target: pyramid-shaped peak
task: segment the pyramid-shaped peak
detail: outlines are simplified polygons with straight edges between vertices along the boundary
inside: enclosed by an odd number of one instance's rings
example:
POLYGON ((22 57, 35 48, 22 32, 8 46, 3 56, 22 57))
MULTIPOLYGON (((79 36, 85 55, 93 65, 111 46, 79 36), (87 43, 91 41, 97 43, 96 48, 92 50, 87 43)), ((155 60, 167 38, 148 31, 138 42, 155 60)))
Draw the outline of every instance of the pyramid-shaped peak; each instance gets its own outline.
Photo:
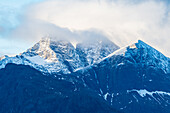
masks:
POLYGON ((63 51, 69 51, 70 49, 74 50, 75 49, 74 47, 69 41, 65 40, 60 40, 54 37, 46 36, 44 37, 42 37, 39 42, 37 42, 34 46, 27 50, 27 52, 35 52, 39 54, 39 53, 43 53, 48 51, 48 52, 52 53, 55 52, 59 53, 58 52, 66 53, 63 51))
POLYGON ((151 65, 156 68, 162 69, 165 73, 170 73, 170 69, 169 66, 170 66, 169 62, 169 58, 165 56, 160 52, 152 47, 141 40, 138 40, 137 42, 133 44, 126 47, 121 48, 109 55, 102 60, 104 60, 113 56, 122 56, 126 59, 133 63, 135 63, 141 65, 151 65))
POLYGON ((127 53, 128 51, 128 50, 135 49, 141 49, 135 52, 138 52, 142 51, 144 53, 141 55, 145 54, 149 54, 153 56, 165 57, 163 54, 148 44, 141 40, 138 40, 137 43, 135 43, 127 47, 127 53))
POLYGON ((138 40, 138 43, 135 44, 140 48, 141 48, 152 47, 143 41, 141 40, 138 40))
POLYGON ((144 41, 140 40, 138 40, 138 43, 142 44, 146 44, 144 41))
POLYGON ((132 58, 134 60, 136 61, 134 62, 141 64, 141 62, 144 62, 148 64, 146 65, 151 65, 162 69, 163 70, 165 71, 163 72, 168 72, 170 71, 169 68, 169 61, 167 57, 165 56, 160 52, 154 48, 147 44, 141 40, 138 40, 138 42, 131 45, 127 47, 127 49, 125 53, 125 57, 132 58))
POLYGON ((128 46, 127 48, 131 49, 135 49, 136 47, 136 49, 143 48, 152 48, 152 47, 143 41, 142 40, 138 40, 137 42, 128 46))

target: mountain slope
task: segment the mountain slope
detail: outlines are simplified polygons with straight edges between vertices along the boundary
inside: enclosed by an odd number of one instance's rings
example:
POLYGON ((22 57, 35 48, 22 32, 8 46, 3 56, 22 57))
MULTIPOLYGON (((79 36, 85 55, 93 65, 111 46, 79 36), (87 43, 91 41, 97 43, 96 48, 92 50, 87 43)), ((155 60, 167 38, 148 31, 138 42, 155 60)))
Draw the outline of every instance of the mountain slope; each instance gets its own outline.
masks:
POLYGON ((115 51, 111 54, 104 58, 100 61, 98 62, 102 62, 101 61, 106 59, 110 57, 118 55, 119 56, 123 56, 128 59, 128 61, 137 65, 141 65, 144 69, 144 66, 151 66, 153 68, 161 69, 166 73, 170 73, 170 59, 162 54, 162 53, 158 51, 149 45, 144 42, 140 40, 138 40, 138 42, 131 45, 127 47, 119 49, 116 51, 115 51))
MULTIPOLYGON (((84 86, 70 80, 58 80, 58 79, 51 76, 45 76, 43 75, 38 71, 28 66, 18 65, 12 64, 8 64, 5 68, 0 70, 0 100, 1 98, 0 105, 0 111, 1 113, 5 112, 20 113, 18 112, 27 113, 35 112, 40 113, 88 113, 118 113, 100 97, 93 91, 84 87, 84 86), (78 90, 75 90, 76 86, 78 90)), ((58 76, 61 77, 61 75, 58 76)))
POLYGON ((114 52, 114 53, 94 64, 93 65, 81 70, 79 70, 74 74, 81 78, 87 86, 94 90, 109 103, 117 109, 121 110, 122 112, 129 113, 129 112, 134 113, 138 112, 139 113, 161 113, 159 112, 169 113, 170 111, 169 109, 170 105, 169 100, 170 102, 170 89, 169 91, 170 83, 170 73, 168 72, 169 68, 169 63, 168 59, 159 52, 153 48, 142 41, 137 41, 139 42, 132 45, 114 52))
MULTIPOLYGON (((88 42, 79 43, 75 49, 72 44, 66 41, 58 41, 46 38, 48 39, 43 39, 25 52, 15 57, 7 57, 1 58, 0 64, 1 68, 5 68, 0 71, 0 80, 2 83, 2 95, 1 99, 12 92, 14 95, 16 90, 14 91, 9 91, 17 88, 19 83, 25 86, 24 83, 34 83, 35 87, 34 91, 37 87, 39 91, 43 86, 42 92, 45 91, 49 92, 52 90, 46 90, 47 81, 51 82, 56 85, 56 92, 60 94, 58 91, 62 90, 65 94, 71 96, 69 100, 62 98, 65 101, 60 100, 61 98, 57 98, 57 101, 61 102, 64 107, 69 109, 65 109, 61 106, 57 107, 58 112, 89 112, 97 110, 96 112, 110 112, 110 108, 114 108, 122 112, 127 113, 169 113, 170 103, 170 59, 152 47, 140 40, 136 43, 124 48, 119 49, 116 45, 107 40, 101 39, 88 42), (28 65, 36 69, 25 68, 25 65, 23 69, 15 65, 10 64, 11 68, 4 67, 9 63, 28 65), (45 75, 53 75, 51 76, 38 76, 35 81, 31 79, 38 73, 42 72, 45 75), (15 80, 24 80, 23 84, 15 80), (78 110, 73 106, 72 104, 81 108, 78 110), (74 103, 75 100, 77 102, 81 101, 81 104, 74 103), (7 85, 14 83, 11 88, 7 85), (30 80, 24 78, 28 76, 30 80), (9 89, 6 93, 4 89, 9 89), (91 101, 93 105, 89 105, 91 101), (90 111, 85 111, 89 108, 90 111), (38 82, 40 85, 36 86, 38 82), (34 69, 40 70, 39 72, 34 69), (42 77, 48 78, 47 80, 42 77), (4 81, 6 81, 6 85, 4 81)), ((11 104, 14 102, 14 97, 9 95, 11 104)), ((44 101, 43 105, 50 100, 53 95, 50 95, 48 99, 44 101)), ((21 95, 23 93, 17 92, 15 98, 21 95)), ((5 109, 6 107, 4 99, 2 105, 5 109)), ((47 105, 46 109, 51 109, 51 106, 47 105)), ((21 111, 18 107, 15 111, 21 111)), ((20 86, 17 91, 22 88, 20 86)), ((38 93, 35 98, 37 99, 38 93)), ((14 106, 10 110, 16 107, 14 106)), ((41 99, 45 97, 40 97, 41 99)))
POLYGON ((135 63, 148 65, 153 67, 156 68, 162 69, 165 73, 169 73, 170 72, 169 67, 170 67, 170 63, 169 58, 166 57, 161 53, 147 44, 140 40, 136 44, 128 47, 125 56, 130 59, 130 57, 132 58, 135 63))

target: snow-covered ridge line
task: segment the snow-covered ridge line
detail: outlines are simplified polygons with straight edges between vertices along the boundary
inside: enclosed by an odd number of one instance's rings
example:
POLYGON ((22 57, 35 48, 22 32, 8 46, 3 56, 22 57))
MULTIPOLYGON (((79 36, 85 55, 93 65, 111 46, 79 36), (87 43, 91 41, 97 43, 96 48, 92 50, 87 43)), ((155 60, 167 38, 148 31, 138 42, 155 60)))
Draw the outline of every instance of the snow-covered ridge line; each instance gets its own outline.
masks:
POLYGON ((81 71, 85 70, 86 69, 107 59, 115 55, 119 55, 121 56, 128 57, 132 54, 136 54, 138 51, 142 51, 139 49, 141 48, 146 50, 141 54, 138 54, 145 58, 149 55, 149 61, 148 58, 143 61, 148 65, 152 65, 153 63, 156 67, 161 69, 166 73, 170 72, 169 65, 169 58, 166 57, 161 53, 147 44, 140 40, 137 42, 131 45, 116 50, 113 45, 109 46, 106 43, 103 47, 103 45, 98 45, 97 41, 96 43, 97 47, 93 44, 89 46, 85 46, 78 54, 77 49, 76 47, 76 49, 72 46, 70 42, 66 41, 58 40, 59 41, 49 38, 43 38, 31 48, 29 49, 25 52, 15 56, 16 57, 3 56, 5 57, 0 57, 0 69, 5 67, 6 64, 11 63, 21 64, 26 65, 30 65, 30 66, 42 71, 42 70, 48 72, 53 73, 62 71, 63 73, 68 74, 72 72, 81 71), (83 63, 81 59, 80 61, 80 55, 85 55, 81 57, 85 57, 88 62, 88 66, 87 64, 86 66, 84 61, 83 63), (109 49, 113 47, 115 51, 112 54, 109 49), (102 56, 101 54, 103 49, 107 53, 102 56), (73 69, 71 70, 67 68, 70 64, 73 69), (88 52, 84 54, 80 53, 82 52, 84 51, 88 52), (69 65, 65 65, 65 61, 69 63, 69 65), (134 48, 135 52, 131 52, 134 48))
POLYGON ((145 89, 138 90, 134 89, 132 90, 127 90, 127 93, 133 92, 137 92, 141 97, 145 97, 145 96, 149 95, 153 97, 153 94, 157 94, 166 95, 170 96, 170 93, 169 92, 159 91, 152 91, 150 92, 145 89))
POLYGON ((127 46, 125 47, 123 47, 110 54, 102 59, 96 62, 99 63, 105 60, 106 59, 107 59, 115 55, 120 55, 124 56, 127 50, 127 46))
POLYGON ((89 66, 96 61, 106 56, 119 48, 119 47, 110 41, 109 40, 105 42, 103 38, 100 42, 96 41, 90 45, 86 45, 86 43, 79 43, 79 48, 74 48, 70 41, 66 40, 59 40, 54 38, 56 37, 44 37, 32 47, 28 49, 24 52, 18 55, 12 57, 8 56, 0 57, 0 69, 5 68, 6 64, 11 63, 27 65, 29 65, 40 71, 44 71, 50 73, 56 73, 60 72, 65 74, 69 74, 72 72, 77 71, 82 69, 86 66, 89 66), (86 46, 84 48, 83 44, 84 45, 86 46))
POLYGON ((131 45, 124 47, 121 48, 117 50, 100 60, 95 63, 99 63, 113 56, 118 56, 116 55, 127 57, 125 58, 129 58, 133 60, 137 63, 143 63, 144 63, 149 66, 150 65, 152 65, 156 67, 154 68, 158 68, 163 70, 165 74, 166 73, 170 73, 170 59, 162 54, 162 53, 157 50, 144 42, 140 40, 137 40, 139 41, 131 45), (143 59, 139 59, 138 62, 135 61, 134 57, 138 56, 137 55, 141 57, 143 59))
POLYGON ((93 65, 98 64, 106 59, 107 59, 113 56, 114 55, 123 55, 124 56, 127 50, 127 46, 126 46, 124 47, 123 47, 117 50, 105 57, 97 61, 92 64, 85 67, 82 67, 75 70, 74 72, 81 71, 82 71, 91 67, 91 66, 95 66, 93 65))
POLYGON ((163 56, 165 56, 157 50, 151 47, 151 46, 140 40, 137 40, 139 41, 135 43, 130 45, 125 46, 117 50, 110 54, 106 57, 105 57, 99 61, 97 62, 100 62, 104 60, 113 56, 114 55, 118 55, 125 56, 126 51, 127 53, 127 48, 132 49, 137 49, 141 47, 144 48, 150 48, 158 52, 163 56), (138 44, 139 47, 137 47, 138 44))
POLYGON ((139 41, 133 44, 122 47, 119 49, 110 54, 97 62, 98 63, 99 63, 105 60, 106 59, 107 59, 115 55, 125 56, 125 54, 127 51, 128 46, 129 48, 133 48, 133 49, 137 48, 136 45, 136 44, 140 42, 140 40, 137 40, 139 41))

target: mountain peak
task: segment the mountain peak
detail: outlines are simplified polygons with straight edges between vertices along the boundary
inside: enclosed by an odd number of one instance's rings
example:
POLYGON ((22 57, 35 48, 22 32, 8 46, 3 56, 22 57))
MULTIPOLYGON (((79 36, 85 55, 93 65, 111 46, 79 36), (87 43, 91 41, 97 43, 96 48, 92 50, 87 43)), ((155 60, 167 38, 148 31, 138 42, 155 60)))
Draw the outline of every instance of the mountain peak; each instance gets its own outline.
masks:
POLYGON ((136 43, 130 46, 128 46, 125 54, 125 57, 131 59, 136 63, 144 64, 146 65, 150 65, 156 68, 160 68, 161 69, 166 73, 170 71, 169 68, 169 61, 167 57, 165 56, 160 52, 144 42, 140 40, 138 40, 138 43, 136 43))
POLYGON ((112 53, 118 49, 120 48, 114 43, 105 37, 99 37, 101 38, 97 38, 96 40, 91 39, 93 40, 87 40, 81 43, 78 43, 76 47, 76 50, 80 53, 82 54, 79 54, 82 61, 85 62, 86 65, 90 65, 102 59, 112 53), (85 60, 84 58, 85 55, 85 60))
POLYGON ((154 48, 152 47, 148 44, 141 40, 138 40, 138 42, 131 45, 125 48, 127 49, 126 53, 128 53, 130 50, 132 53, 132 50, 134 54, 135 53, 142 52, 139 54, 144 55, 150 55, 154 57, 157 57, 155 56, 160 57, 165 57, 163 54, 154 48))
POLYGON ((116 55, 117 57, 117 55, 122 56, 128 59, 130 62, 138 64, 147 65, 153 66, 154 68, 158 68, 163 70, 165 73, 169 73, 170 71, 170 67, 169 69, 170 65, 169 58, 168 58, 165 56, 160 52, 152 47, 141 40, 138 40, 137 42, 133 44, 126 47, 121 48, 109 55, 100 61, 101 63, 101 61, 116 55))
POLYGON ((125 48, 133 49, 146 48, 153 48, 151 46, 147 44, 143 41, 142 40, 138 40, 137 42, 130 45, 125 48))
POLYGON ((147 44, 143 41, 139 39, 138 42, 140 44, 145 45, 149 45, 147 44))
POLYGON ((152 48, 152 47, 143 41, 142 40, 138 40, 137 44, 136 42, 135 44, 137 48, 152 48))

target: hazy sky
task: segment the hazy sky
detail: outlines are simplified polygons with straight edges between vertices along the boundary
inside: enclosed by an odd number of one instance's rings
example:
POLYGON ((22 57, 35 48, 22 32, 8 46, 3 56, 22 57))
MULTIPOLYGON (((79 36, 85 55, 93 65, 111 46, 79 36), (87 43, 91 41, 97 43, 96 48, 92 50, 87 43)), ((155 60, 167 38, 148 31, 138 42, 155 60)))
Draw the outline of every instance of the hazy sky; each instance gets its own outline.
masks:
POLYGON ((0 0, 0 54, 16 54, 21 52, 25 50, 31 46, 43 36, 49 34, 53 35, 57 37, 73 37, 75 31, 82 30, 92 30, 97 29, 102 32, 106 35, 114 42, 118 45, 122 47, 135 42, 139 39, 141 39, 165 54, 166 56, 170 56, 170 34, 169 36, 170 28, 170 0, 0 0), (68 31, 69 28, 72 32, 68 31))

